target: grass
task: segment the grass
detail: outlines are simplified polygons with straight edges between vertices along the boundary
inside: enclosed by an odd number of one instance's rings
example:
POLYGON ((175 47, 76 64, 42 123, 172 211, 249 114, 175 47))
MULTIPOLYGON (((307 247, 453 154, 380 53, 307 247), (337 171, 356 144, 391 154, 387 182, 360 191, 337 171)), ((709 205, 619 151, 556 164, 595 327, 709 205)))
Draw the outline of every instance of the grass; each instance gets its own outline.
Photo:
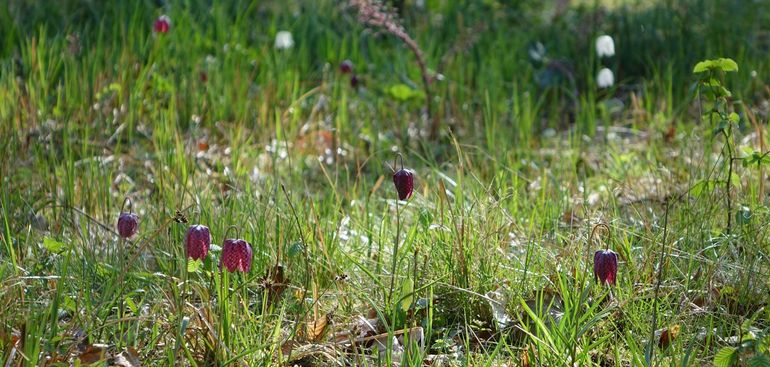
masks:
POLYGON ((39 1, 9 1, 0 6, 0 244, 0 350, 5 366, 114 364, 126 366, 147 365, 385 365, 389 363, 480 366, 525 365, 635 366, 640 365, 757 365, 768 347, 768 213, 763 170, 740 164, 742 151, 762 151, 768 112, 768 3, 710 0, 577 2, 559 13, 538 2, 427 1, 426 11, 407 1, 401 12, 404 27, 422 49, 430 72, 443 75, 431 82, 433 117, 442 122, 439 137, 429 139, 421 72, 411 51, 388 33, 360 25, 353 10, 333 1, 97 2, 66 0, 55 6, 39 1), (740 68, 723 79, 733 94, 728 107, 741 117, 732 133, 738 158, 729 176, 723 155, 725 140, 699 112, 712 105, 697 96, 693 65, 704 58, 732 57, 740 68), (249 274, 220 272, 218 247, 202 263, 186 261, 183 240, 188 224, 206 224, 220 246, 227 232, 251 242, 254 254, 249 274), (592 252, 608 247, 620 255, 618 283, 610 288, 593 282, 592 252), (391 177, 396 152, 417 175, 414 197, 399 204, 391 177), (141 219, 139 234, 129 240, 119 240, 114 226, 126 196, 141 219), (594 56, 593 39, 604 32, 615 37, 617 56, 600 61, 594 56), (596 89, 594 78, 600 64, 614 69, 617 84, 608 90, 596 89), (286 51, 274 48, 274 35, 281 30, 291 30, 296 44, 286 51), (354 89, 337 65, 350 58, 362 86, 354 89), (162 13, 173 20, 169 34, 152 34, 152 23, 162 13), (527 49, 537 41, 546 46, 546 62, 530 61, 527 49), (423 331, 422 343, 390 337, 423 331), (344 344, 360 336, 368 338, 356 348, 344 344))

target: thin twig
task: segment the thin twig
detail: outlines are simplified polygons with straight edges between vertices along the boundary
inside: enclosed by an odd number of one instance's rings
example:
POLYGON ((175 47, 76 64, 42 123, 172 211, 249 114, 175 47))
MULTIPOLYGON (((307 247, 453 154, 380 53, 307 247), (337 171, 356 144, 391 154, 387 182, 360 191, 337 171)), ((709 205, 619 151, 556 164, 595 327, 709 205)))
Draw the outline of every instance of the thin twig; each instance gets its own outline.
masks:
MULTIPOLYGON (((288 205, 289 205, 296 223, 302 243, 303 254, 304 254, 306 276, 305 279, 305 283, 301 299, 300 300, 304 308, 305 301, 312 277, 309 254, 308 255, 307 243, 295 208, 288 193, 283 184, 281 184, 281 188, 286 198, 288 205)), ((305 314, 305 310, 299 314, 305 314)), ((296 327, 301 324, 298 322, 296 327)))

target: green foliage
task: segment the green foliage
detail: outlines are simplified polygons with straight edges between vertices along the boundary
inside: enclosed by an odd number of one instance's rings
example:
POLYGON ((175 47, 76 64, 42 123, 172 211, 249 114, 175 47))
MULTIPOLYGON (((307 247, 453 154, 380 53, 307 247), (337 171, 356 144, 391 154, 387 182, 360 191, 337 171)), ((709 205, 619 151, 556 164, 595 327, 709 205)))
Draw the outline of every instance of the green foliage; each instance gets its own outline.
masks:
POLYGON ((733 60, 729 58, 720 58, 713 60, 705 60, 697 63, 693 69, 693 73, 704 73, 708 72, 711 73, 720 71, 723 72, 738 72, 738 67, 737 63, 733 60))
POLYGON ((713 362, 715 367, 728 367, 733 366, 733 362, 737 360, 737 349, 733 347, 724 347, 718 351, 715 356, 713 362))
POLYGON ((749 359, 746 364, 750 367, 770 367, 770 356, 769 356, 765 354, 757 354, 749 359))
POLYGON ((421 365, 435 353, 466 366, 520 365, 525 354, 533 365, 644 365, 650 332, 650 315, 657 312, 660 325, 682 325, 682 333, 649 359, 654 365, 708 365, 718 351, 726 364, 765 364, 768 344, 766 311, 744 326, 746 316, 768 302, 766 225, 770 216, 758 184, 767 153, 742 144, 748 140, 746 109, 761 105, 770 64, 762 34, 767 33, 768 15, 737 0, 682 0, 675 4, 626 1, 621 5, 595 8, 587 1, 574 2, 562 12, 541 1, 427 1, 423 10, 413 1, 394 1, 404 26, 426 55, 436 116, 445 124, 438 139, 429 141, 420 130, 425 99, 413 54, 398 41, 367 29, 339 1, 111 1, 64 0, 59 4, 30 0, 0 2, 0 268, 0 359, 6 364, 14 347, 19 348, 11 365, 79 365, 83 346, 109 344, 105 360, 135 347, 144 365, 291 365, 393 365, 373 350, 342 347, 339 340, 358 336, 361 318, 376 325, 368 335, 421 327, 428 347, 402 353, 401 365, 421 365), (605 94, 594 91, 594 36, 599 33, 613 35, 618 47, 613 66, 620 86, 605 94), (229 225, 254 246, 252 272, 233 275, 219 268, 222 240, 229 225), (415 195, 406 206, 394 207, 390 167, 395 149, 417 176, 415 195), (592 283, 591 252, 606 246, 620 253, 619 283, 612 288, 592 283), (185 229, 194 222, 210 226, 214 241, 206 261, 187 261, 182 243, 185 229), (114 225, 123 196, 130 195, 141 218, 140 234, 125 242, 116 238, 114 225), (354 89, 336 65, 350 58, 363 87, 354 89), (330 314, 328 331, 309 341, 307 319, 323 319, 330 314), (725 190, 738 205, 728 211, 737 225, 728 236, 723 229, 725 190), (276 51, 273 38, 280 29, 293 32, 295 47, 276 51), (152 34, 153 19, 167 13, 173 22, 169 34, 152 34), (606 221, 613 235, 587 241, 591 224, 606 221), (651 274, 666 268, 660 299, 653 303, 651 274), (529 44, 541 42, 547 56, 535 63, 527 60, 529 44), (671 256, 657 264, 660 243, 671 245, 671 256), (735 56, 695 65, 699 58, 716 54, 735 56), (745 166, 718 166, 729 154, 745 166), (503 296, 490 313, 489 292, 503 296), (322 360, 341 351, 348 360, 322 360), (178 223, 177 209, 190 223, 178 223), (739 335, 742 343, 722 343, 739 335))
POLYGON ((396 84, 387 88, 387 92, 394 98, 401 101, 406 101, 414 99, 424 99, 424 92, 410 87, 404 84, 396 84))
POLYGON ((55 253, 62 253, 70 248, 64 243, 53 239, 49 237, 44 237, 43 242, 44 247, 50 252, 55 253))

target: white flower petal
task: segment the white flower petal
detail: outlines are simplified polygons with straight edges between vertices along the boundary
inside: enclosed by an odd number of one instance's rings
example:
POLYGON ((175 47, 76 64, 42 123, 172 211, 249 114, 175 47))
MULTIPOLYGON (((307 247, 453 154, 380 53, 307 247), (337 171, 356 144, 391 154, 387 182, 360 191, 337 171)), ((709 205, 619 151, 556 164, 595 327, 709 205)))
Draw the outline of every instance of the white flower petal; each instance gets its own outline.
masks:
POLYGON ((602 68, 599 72, 597 76, 597 84, 599 88, 606 88, 611 87, 614 83, 614 75, 611 70, 607 68, 602 68))
POLYGON ((294 43, 293 37, 291 32, 287 31, 280 31, 276 34, 275 43, 275 49, 288 49, 293 47, 294 43))
POLYGON ((601 58, 602 57, 610 57, 614 56, 615 52, 615 48, 614 41, 612 37, 608 35, 601 35, 596 40, 596 48, 597 56, 601 58))

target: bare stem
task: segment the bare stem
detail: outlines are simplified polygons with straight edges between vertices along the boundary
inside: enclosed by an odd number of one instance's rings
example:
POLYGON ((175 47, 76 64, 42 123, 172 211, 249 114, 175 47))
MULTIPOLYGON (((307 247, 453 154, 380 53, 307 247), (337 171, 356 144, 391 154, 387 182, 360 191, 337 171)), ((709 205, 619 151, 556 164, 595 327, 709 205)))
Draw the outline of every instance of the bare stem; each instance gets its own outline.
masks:
POLYGON ((350 0, 349 4, 357 10, 360 22, 368 26, 384 29, 388 33, 402 41, 413 54, 420 70, 423 87, 426 99, 425 106, 427 117, 430 122, 429 134, 431 139, 435 139, 438 135, 440 126, 440 122, 432 112, 432 94, 430 86, 431 78, 427 66, 424 54, 417 43, 406 31, 397 18, 397 14, 389 10, 378 0, 350 0))
POLYGON ((657 308, 661 285, 664 275, 668 235, 668 221, 671 203, 667 200, 666 203, 666 207, 664 215, 663 234, 659 259, 657 278, 654 293, 652 309, 652 321, 649 341, 648 343, 646 357, 647 365, 651 366, 653 363, 655 339, 655 332, 657 328, 657 308))

